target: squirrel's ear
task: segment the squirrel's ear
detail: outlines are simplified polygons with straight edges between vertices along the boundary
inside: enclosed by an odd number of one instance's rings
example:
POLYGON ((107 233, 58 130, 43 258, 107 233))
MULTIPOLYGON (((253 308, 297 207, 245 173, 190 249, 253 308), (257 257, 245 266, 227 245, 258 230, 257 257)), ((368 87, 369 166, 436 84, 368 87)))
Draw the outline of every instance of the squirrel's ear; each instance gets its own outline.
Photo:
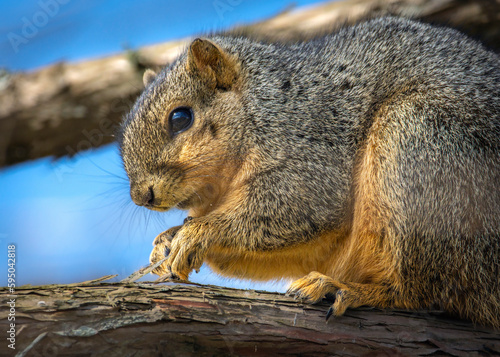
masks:
POLYGON ((191 44, 188 53, 188 69, 193 72, 198 74, 212 82, 217 87, 224 89, 228 89, 233 85, 236 80, 238 71, 237 61, 229 54, 220 49, 209 40, 197 38, 191 44))
POLYGON ((145 87, 152 82, 157 75, 157 73, 150 69, 146 69, 146 70, 143 75, 143 83, 145 87))

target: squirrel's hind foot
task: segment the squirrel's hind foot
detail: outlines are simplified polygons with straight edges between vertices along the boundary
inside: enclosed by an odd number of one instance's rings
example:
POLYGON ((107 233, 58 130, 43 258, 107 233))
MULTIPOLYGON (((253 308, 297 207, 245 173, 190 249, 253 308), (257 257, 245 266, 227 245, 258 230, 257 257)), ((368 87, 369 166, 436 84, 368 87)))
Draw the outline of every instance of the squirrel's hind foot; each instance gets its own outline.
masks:
POLYGON ((306 276, 292 283, 287 291, 287 295, 294 295, 295 298, 307 303, 315 303, 320 301, 327 295, 335 295, 340 288, 340 284, 330 277, 315 271, 313 271, 306 276))
POLYGON ((410 308, 418 308, 417 304, 412 304, 408 301, 403 302, 397 294, 397 290, 390 284, 374 284, 348 283, 340 282, 326 275, 316 272, 311 272, 306 276, 292 283, 286 295, 295 295, 295 297, 307 303, 315 303, 330 295, 334 295, 335 301, 327 312, 326 319, 328 320, 330 316, 341 316, 349 308, 353 308, 366 305, 381 308, 397 307, 410 308))
POLYGON ((332 306, 328 311, 326 318, 327 320, 332 315, 339 316, 343 314, 347 308, 353 305, 360 306, 355 304, 356 299, 353 297, 346 284, 340 283, 332 278, 318 272, 313 271, 306 276, 292 283, 287 292, 287 295, 294 295, 295 298, 307 303, 315 303, 320 301, 327 296, 334 296, 335 300, 332 306))

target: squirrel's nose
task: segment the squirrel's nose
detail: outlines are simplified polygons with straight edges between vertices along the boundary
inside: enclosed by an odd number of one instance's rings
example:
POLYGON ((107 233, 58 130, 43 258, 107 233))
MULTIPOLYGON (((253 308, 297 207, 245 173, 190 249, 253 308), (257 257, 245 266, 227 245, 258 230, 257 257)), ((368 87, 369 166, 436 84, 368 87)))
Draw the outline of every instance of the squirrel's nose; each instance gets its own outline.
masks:
POLYGON ((139 205, 140 206, 150 206, 154 205, 155 198, 154 191, 152 186, 145 186, 137 188, 132 188, 130 194, 131 192, 131 197, 135 204, 139 205))

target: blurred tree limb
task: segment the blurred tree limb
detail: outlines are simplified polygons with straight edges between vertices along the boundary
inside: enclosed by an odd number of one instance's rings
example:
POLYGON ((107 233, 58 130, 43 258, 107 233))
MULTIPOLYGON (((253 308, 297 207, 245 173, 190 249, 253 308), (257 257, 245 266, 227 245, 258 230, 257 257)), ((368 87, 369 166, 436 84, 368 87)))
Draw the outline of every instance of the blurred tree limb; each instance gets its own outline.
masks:
MULTIPOLYGON (((367 308, 348 310, 344 316, 324 322, 329 303, 325 302, 315 305, 304 305, 282 294, 193 284, 103 283, 98 281, 64 285, 23 286, 16 289, 15 308, 16 356, 137 356, 329 356, 333 355, 356 356, 451 356, 500 355, 500 334, 487 328, 474 327, 469 323, 440 316, 438 312, 424 313, 395 310, 384 311, 367 308)), ((0 328, 4 333, 10 329, 8 318, 12 299, 6 288, 0 288, 0 328)), ((0 355, 15 355, 7 347, 9 341, 3 338, 0 355)))
MULTIPOLYGON (((40 157, 74 155, 79 151, 111 142, 113 137, 114 128, 142 89, 142 73, 146 67, 160 67, 172 61, 187 43, 187 39, 143 48, 104 58, 77 63, 58 63, 29 73, 18 73, 0 72, 0 167, 40 157)), ((490 47, 498 51, 500 47, 500 2, 488 0, 347 0, 323 4, 318 6, 286 11, 268 20, 231 30, 266 41, 291 41, 310 38, 333 30, 337 27, 380 15, 393 14, 414 18, 455 27, 481 40, 490 47)))

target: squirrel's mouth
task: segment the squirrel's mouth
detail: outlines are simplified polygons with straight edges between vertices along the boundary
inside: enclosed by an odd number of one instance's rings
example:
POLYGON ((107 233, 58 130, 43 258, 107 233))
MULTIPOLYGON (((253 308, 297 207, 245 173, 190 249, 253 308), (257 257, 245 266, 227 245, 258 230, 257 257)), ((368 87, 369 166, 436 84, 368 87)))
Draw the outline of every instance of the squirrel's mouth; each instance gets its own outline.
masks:
POLYGON ((151 210, 160 212, 164 212, 169 210, 173 207, 166 207, 150 205, 143 206, 151 210))
POLYGON ((194 204, 194 200, 198 197, 195 193, 193 195, 177 203, 166 206, 159 204, 146 204, 142 206, 153 211, 163 212, 167 211, 175 207, 175 208, 182 209, 187 209, 191 208, 194 204))

